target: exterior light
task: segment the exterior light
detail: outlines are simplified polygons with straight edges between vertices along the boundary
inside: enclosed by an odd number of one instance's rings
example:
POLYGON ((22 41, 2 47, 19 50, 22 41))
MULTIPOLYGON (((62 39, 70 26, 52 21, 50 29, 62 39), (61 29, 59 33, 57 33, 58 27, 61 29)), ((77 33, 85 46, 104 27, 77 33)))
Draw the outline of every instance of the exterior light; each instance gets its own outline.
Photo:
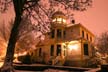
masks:
POLYGON ((3 67, 1 66, 5 63, 4 62, 0 62, 0 67, 3 67))
POLYGON ((21 56, 23 56, 27 54, 26 50, 25 52, 22 53, 14 54, 14 57, 21 56))
POLYGON ((18 61, 18 56, 23 56, 27 54, 26 50, 25 52, 22 53, 14 54, 15 60, 14 58, 13 62, 20 63, 20 61, 18 61))
POLYGON ((79 46, 80 45, 76 44, 70 45, 72 44, 68 45, 69 50, 78 50, 79 46))

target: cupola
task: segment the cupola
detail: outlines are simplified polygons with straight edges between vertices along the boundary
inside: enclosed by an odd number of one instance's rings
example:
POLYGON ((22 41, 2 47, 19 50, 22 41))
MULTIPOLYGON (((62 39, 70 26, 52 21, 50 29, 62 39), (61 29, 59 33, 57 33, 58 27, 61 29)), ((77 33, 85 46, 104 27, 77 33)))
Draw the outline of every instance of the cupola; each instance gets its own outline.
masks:
POLYGON ((64 13, 60 11, 55 12, 52 16, 52 21, 53 23, 57 23, 62 24, 60 23, 65 24, 66 22, 66 17, 64 13))

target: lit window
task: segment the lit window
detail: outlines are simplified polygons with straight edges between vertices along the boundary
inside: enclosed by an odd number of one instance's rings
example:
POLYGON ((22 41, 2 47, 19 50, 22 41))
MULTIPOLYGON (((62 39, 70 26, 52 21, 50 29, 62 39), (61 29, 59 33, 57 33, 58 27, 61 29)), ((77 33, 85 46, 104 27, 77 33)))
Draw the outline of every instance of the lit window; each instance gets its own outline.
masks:
POLYGON ((62 18, 57 18, 57 21, 60 22, 62 21, 62 18))
POLYGON ((62 23, 62 18, 57 18, 57 22, 60 23, 62 23))
POLYGON ((67 20, 63 19, 63 23, 66 23, 66 21, 67 20))
POLYGON ((55 18, 51 21, 53 22, 62 23, 66 23, 66 20, 60 17, 56 18, 55 18))
POLYGON ((51 21, 55 22, 56 20, 56 18, 51 21))

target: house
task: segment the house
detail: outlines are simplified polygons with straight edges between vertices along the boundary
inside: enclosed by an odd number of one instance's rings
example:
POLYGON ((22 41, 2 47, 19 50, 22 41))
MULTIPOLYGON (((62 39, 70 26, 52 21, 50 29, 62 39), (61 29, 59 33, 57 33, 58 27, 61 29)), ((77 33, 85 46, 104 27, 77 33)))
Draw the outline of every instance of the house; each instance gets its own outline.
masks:
POLYGON ((45 54, 47 58, 45 59, 47 60, 52 58, 55 59, 59 56, 63 56, 63 59, 66 61, 73 62, 69 64, 73 64, 76 65, 74 64, 82 65, 79 63, 81 63, 86 59, 92 56, 92 45, 94 41, 94 34, 91 32, 81 24, 75 24, 75 23, 74 19, 71 24, 67 24, 67 19, 65 15, 60 11, 58 11, 56 12, 52 15, 51 30, 51 32, 50 33, 46 33, 45 36, 45 40, 41 42, 37 45, 37 49, 34 52, 34 53, 36 60, 41 61, 42 61, 42 60, 45 56, 45 54))

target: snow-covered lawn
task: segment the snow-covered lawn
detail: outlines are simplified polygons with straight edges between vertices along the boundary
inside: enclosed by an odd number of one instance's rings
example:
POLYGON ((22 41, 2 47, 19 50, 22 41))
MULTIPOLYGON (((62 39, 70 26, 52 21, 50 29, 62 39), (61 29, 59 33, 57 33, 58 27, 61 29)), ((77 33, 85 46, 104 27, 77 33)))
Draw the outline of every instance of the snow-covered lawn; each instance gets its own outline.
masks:
POLYGON ((42 72, 40 71, 27 71, 19 70, 15 70, 15 72, 42 72))
POLYGON ((68 71, 59 70, 53 69, 46 69, 48 70, 40 71, 23 71, 17 70, 14 72, 70 72, 68 71))
POLYGON ((44 72, 70 72, 68 71, 61 70, 53 69, 48 69, 43 71, 44 72))

